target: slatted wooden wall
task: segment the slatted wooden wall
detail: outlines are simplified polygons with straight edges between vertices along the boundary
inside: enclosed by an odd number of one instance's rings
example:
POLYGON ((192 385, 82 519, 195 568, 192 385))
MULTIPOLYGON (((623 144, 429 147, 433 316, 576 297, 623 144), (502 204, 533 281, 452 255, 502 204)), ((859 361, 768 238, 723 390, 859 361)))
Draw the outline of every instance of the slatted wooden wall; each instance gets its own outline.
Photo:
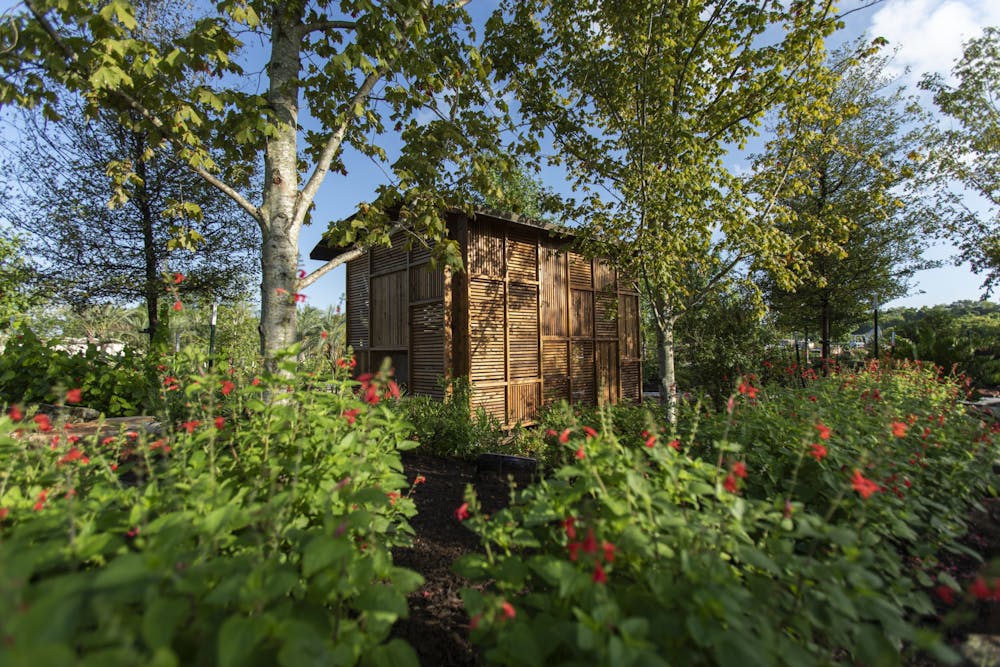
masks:
POLYGON ((444 397, 440 379, 447 374, 445 343, 446 324, 450 316, 446 313, 445 272, 431 267, 429 250, 422 248, 406 249, 404 236, 396 235, 391 248, 379 247, 348 263, 347 274, 348 319, 348 342, 353 348, 362 372, 379 368, 384 358, 390 358, 398 381, 406 386, 409 392, 444 397))

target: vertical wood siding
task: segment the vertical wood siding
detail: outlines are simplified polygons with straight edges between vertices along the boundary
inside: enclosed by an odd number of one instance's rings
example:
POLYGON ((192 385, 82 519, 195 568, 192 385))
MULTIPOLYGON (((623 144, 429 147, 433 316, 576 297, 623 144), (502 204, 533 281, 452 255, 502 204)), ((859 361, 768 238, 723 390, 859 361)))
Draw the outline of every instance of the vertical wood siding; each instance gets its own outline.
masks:
POLYGON ((369 345, 369 289, 368 254, 347 263, 347 276, 346 280, 348 307, 347 328, 347 343, 356 350, 367 349, 369 345))

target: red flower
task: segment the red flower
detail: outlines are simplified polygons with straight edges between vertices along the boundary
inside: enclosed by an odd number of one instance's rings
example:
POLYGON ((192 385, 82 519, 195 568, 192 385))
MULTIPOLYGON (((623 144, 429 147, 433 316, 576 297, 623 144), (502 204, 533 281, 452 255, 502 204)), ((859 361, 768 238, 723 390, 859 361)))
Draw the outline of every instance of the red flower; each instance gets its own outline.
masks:
POLYGON ((372 405, 376 404, 380 401, 377 388, 374 384, 368 384, 365 391, 364 401, 372 405))
POLYGON ((583 430, 588 438, 597 436, 597 431, 591 427, 587 426, 583 426, 583 430))
POLYGON ((320 334, 322 339, 327 339, 328 337, 328 332, 324 330, 320 334))
POLYGON ((755 399, 758 389, 744 381, 740 385, 738 389, 739 393, 746 395, 749 399, 755 399))
POLYGON ((228 396, 236 387, 235 383, 228 380, 223 380, 222 383, 221 392, 224 396, 228 396))
POLYGON ((735 476, 740 478, 745 479, 747 475, 745 463, 741 462, 735 462, 732 467, 732 472, 735 476))
POLYGON ((476 614, 470 618, 469 626, 470 630, 476 630, 482 618, 480 614, 476 614))
POLYGON ((293 298, 296 303, 300 303, 305 302, 307 298, 306 295, 300 293, 296 293, 293 298))
POLYGON ((656 441, 656 436, 654 435, 650 435, 645 442, 645 446, 648 448, 652 448, 655 445, 656 441))
POLYGON ((567 429, 563 430, 559 437, 559 442, 564 444, 568 443, 571 431, 568 427, 567 429))
POLYGON ((173 305, 173 310, 176 311, 181 311, 183 306, 180 300, 176 300, 173 305))
POLYGON ((822 440, 829 440, 831 433, 831 429, 826 426, 821 422, 818 422, 815 426, 815 428, 818 432, 818 437, 822 440))
POLYGON ((298 272, 298 279, 302 279, 306 277, 307 273, 304 269, 300 269, 298 272))
POLYGON ((261 381, 260 378, 255 377, 252 381, 252 383, 250 383, 254 386, 259 386, 261 381))
POLYGON ((78 388, 67 390, 66 399, 67 403, 77 403, 81 402, 82 398, 82 391, 78 388))
POLYGON ((813 443, 811 446, 811 450, 810 455, 814 457, 817 461, 821 461, 827 454, 828 452, 827 448, 823 445, 819 443, 813 443))
POLYGON ((2 520, 6 519, 9 514, 9 509, 4 507, 0 507, 0 520, 2 520))
POLYGON ((192 434, 196 428, 200 425, 201 421, 194 420, 192 421, 182 422, 182 427, 190 434, 192 434))
POLYGON ((183 281, 185 277, 182 273, 175 273, 174 276, 174 283, 175 285, 179 284, 183 281))
POLYGON ((567 545, 569 560, 575 562, 578 558, 578 552, 582 545, 578 542, 573 541, 575 542, 571 542, 567 545))
POLYGON ((575 517, 570 516, 563 520, 562 526, 567 537, 571 540, 575 539, 576 537, 575 523, 576 521, 575 517))
POLYGON ((43 490, 37 495, 37 500, 33 508, 36 512, 42 510, 47 502, 48 490, 43 490))
POLYGON ((728 474, 725 480, 723 485, 726 490, 731 493, 737 493, 738 488, 736 480, 732 474, 728 474))
POLYGON ((993 592, 982 577, 977 577, 969 588, 969 592, 978 599, 983 600, 988 600, 993 596, 993 592))
POLYGON ((400 492, 389 492, 387 495, 390 501, 390 505, 395 505, 397 501, 400 497, 400 492))
POLYGON ((463 503, 454 512, 455 516, 459 521, 463 521, 470 516, 468 503, 463 503))
POLYGON ((598 561, 595 565, 594 571, 592 576, 592 580, 596 583, 601 584, 605 584, 607 581, 607 577, 606 573, 601 564, 598 561))
POLYGON ((110 469, 113 471, 117 471, 119 466, 118 465, 117 463, 114 463, 110 464, 110 469))
POLYGON ((516 615, 516 611, 512 604, 507 601, 504 601, 501 606, 501 608, 503 615, 506 619, 514 619, 516 615))
POLYGON ((354 425, 357 417, 360 412, 360 410, 356 408, 346 410, 342 413, 349 425, 354 425))
POLYGON ((954 604, 954 594, 951 588, 943 584, 936 587, 934 590, 938 597, 946 604, 950 606, 954 604))
POLYGON ((24 416, 22 412, 17 405, 13 405, 9 408, 8 415, 11 420, 16 422, 22 420, 24 416))
POLYGON ((582 460, 584 459, 586 455, 582 443, 578 448, 575 454, 575 458, 578 460, 582 460))
POLYGON ((175 391, 179 389, 179 385, 177 383, 177 379, 171 376, 166 376, 163 381, 164 386, 166 391, 175 391))
POLYGON ((426 481, 426 477, 422 475, 417 475, 414 480, 413 484, 414 486, 425 483, 426 481))
POLYGON ((907 432, 908 426, 905 422, 892 421, 891 426, 892 432, 895 437, 901 438, 905 436, 907 432))
POLYGON ((79 460, 84 463, 88 463, 89 459, 83 455, 82 451, 75 447, 72 447, 68 453, 59 459, 58 464, 62 465, 63 464, 79 460))
POLYGON ((674 439, 668 443, 668 446, 679 452, 680 450, 681 452, 681 444, 679 440, 678 439, 674 439))
POLYGON ((588 529, 587 533, 582 546, 584 553, 592 554, 596 552, 598 547, 593 531, 593 529, 588 529))
POLYGON ((225 419, 221 416, 217 416, 214 420, 214 424, 215 428, 220 430, 224 427, 225 423, 225 419))
POLYGON ((50 419, 47 414, 36 414, 32 420, 37 424, 39 430, 43 432, 48 432, 52 430, 52 427, 50 419))
POLYGON ((878 484, 864 477, 858 469, 855 469, 852 479, 852 487, 865 499, 869 498, 872 495, 880 490, 880 488, 878 484))
POLYGON ((397 399, 400 398, 400 390, 398 384, 393 380, 388 380, 387 385, 386 398, 393 398, 397 399))
POLYGON ((603 542, 602 546, 603 552, 604 560, 608 562, 613 562, 615 558, 616 547, 612 543, 608 542, 603 542))

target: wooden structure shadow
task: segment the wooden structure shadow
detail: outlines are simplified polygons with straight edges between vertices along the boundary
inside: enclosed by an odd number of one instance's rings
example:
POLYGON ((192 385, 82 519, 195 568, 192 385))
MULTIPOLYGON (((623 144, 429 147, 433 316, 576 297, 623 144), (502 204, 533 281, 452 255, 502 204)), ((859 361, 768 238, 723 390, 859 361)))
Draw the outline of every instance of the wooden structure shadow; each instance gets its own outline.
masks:
MULTIPOLYGON (((403 235, 394 238, 392 247, 375 247, 347 263, 347 338, 362 372, 378 368, 385 356, 391 359, 397 381, 405 384, 411 393, 443 397, 442 378, 468 377, 473 387, 473 408, 482 407, 506 427, 533 422, 540 407, 565 398, 570 403, 590 404, 641 399, 639 296, 632 284, 620 279, 609 263, 574 252, 564 229, 491 211, 480 211, 471 219, 459 212, 448 213, 448 233, 459 242, 465 271, 431 268, 429 249, 406 249, 403 235)), ((350 248, 330 248, 322 242, 311 251, 311 259, 329 260, 350 248)))

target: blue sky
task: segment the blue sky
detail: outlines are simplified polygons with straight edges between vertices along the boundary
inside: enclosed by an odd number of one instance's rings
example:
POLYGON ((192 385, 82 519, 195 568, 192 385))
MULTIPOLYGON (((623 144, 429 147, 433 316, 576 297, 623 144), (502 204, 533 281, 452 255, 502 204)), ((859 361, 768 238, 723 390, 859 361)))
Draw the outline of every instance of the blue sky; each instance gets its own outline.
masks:
MULTIPOLYGON (((864 33, 885 37, 896 52, 893 66, 900 81, 916 94, 916 84, 925 72, 947 73, 960 54, 963 42, 978 35, 984 26, 1000 24, 1000 0, 889 0, 849 15, 846 28, 835 36, 831 47, 864 33)), ((944 267, 919 272, 912 295, 892 302, 888 306, 920 306, 979 298, 981 279, 972 273, 968 265, 954 266, 950 260, 955 251, 948 244, 938 243, 927 252, 928 258, 946 261, 944 267)), ((383 173, 363 157, 349 160, 350 174, 345 178, 333 178, 326 184, 317 200, 317 220, 338 219, 350 215, 358 203, 384 179, 383 173)), ((309 304, 321 307, 339 303, 344 292, 344 271, 342 267, 320 279, 306 291, 309 304)), ((322 264, 307 259, 309 252, 320 238, 326 226, 318 224, 303 231, 300 245, 303 258, 303 267, 311 271, 322 264)), ((546 185, 558 192, 566 190, 555 170, 543 172, 541 176, 546 185)), ((486 14, 493 4, 488 0, 472 0, 468 8, 475 14, 486 14)), ((842 12, 863 3, 851 1, 843 3, 842 12)))

